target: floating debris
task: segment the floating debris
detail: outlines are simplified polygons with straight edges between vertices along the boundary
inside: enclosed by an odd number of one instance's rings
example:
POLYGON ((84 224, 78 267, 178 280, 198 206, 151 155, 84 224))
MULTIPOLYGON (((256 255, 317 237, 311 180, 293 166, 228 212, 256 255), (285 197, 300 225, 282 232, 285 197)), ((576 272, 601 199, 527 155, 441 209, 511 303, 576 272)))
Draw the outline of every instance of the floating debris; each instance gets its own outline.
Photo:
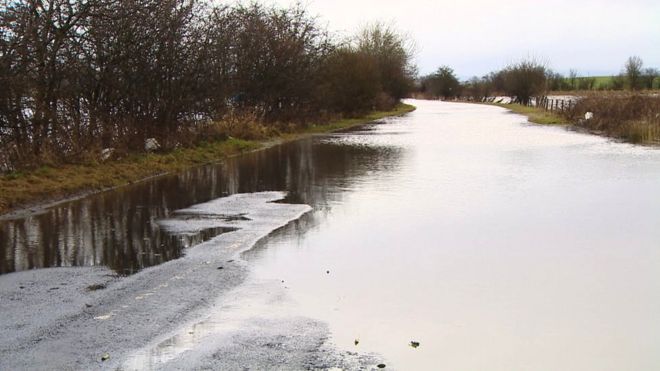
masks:
POLYGON ((420 343, 416 341, 411 341, 410 344, 411 347, 416 348, 420 346, 420 343))
POLYGON ((102 355, 101 359, 102 361, 106 361, 110 359, 110 355, 107 353, 106 353, 102 355))
POLYGON ((220 270, 225 269, 223 268, 225 267, 221 266, 216 269, 220 270))
POLYGON ((355 339, 354 342, 354 343, 356 347, 359 343, 359 339, 355 339))
POLYGON ((380 363, 382 364, 378 364, 377 367, 381 369, 382 369, 386 368, 386 364, 380 363))
POLYGON ((330 274, 330 271, 328 270, 325 272, 328 274, 330 274))

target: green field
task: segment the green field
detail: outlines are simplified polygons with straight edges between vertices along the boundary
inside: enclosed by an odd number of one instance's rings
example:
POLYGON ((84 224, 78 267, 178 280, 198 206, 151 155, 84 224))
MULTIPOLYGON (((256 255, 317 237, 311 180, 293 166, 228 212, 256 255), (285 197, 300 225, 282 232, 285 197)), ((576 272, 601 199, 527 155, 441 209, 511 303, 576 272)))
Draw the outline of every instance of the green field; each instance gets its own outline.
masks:
MULTIPOLYGON (((613 82, 614 76, 584 76, 582 77, 577 77, 577 82, 576 82, 579 87, 580 81, 591 78, 595 79, 593 90, 607 90, 612 89, 613 82)), ((660 77, 657 77, 654 81, 653 88, 656 89, 660 89, 660 77)), ((570 78, 567 77, 563 80, 570 85, 570 78)))
POLYGON ((594 87, 597 89, 601 89, 606 88, 609 86, 611 86, 612 82, 613 76, 595 76, 595 82, 594 87))

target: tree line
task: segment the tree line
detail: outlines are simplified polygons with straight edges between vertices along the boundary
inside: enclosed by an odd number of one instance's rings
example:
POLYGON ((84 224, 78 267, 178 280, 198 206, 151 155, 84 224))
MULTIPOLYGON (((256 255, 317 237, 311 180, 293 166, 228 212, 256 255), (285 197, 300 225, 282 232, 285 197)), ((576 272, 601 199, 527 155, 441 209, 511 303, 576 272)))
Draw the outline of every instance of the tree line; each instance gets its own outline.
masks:
POLYGON ((206 138, 209 128, 230 117, 245 116, 265 127, 276 130, 295 125, 391 107, 413 89, 414 68, 408 40, 390 26, 379 24, 370 25, 353 37, 346 39, 335 37, 301 6, 283 8, 256 3, 225 5, 193 0, 20 0, 3 2, 0 8, 0 165, 6 171, 48 164, 84 161, 97 156, 103 148, 114 148, 129 152, 143 151, 146 138, 156 138, 164 148, 192 145, 206 138))
MULTIPOLYGON (((578 77, 576 71, 571 70, 567 77, 552 70, 543 62, 530 58, 511 64, 500 70, 492 72, 482 77, 473 77, 466 81, 460 82, 453 69, 447 66, 442 66, 434 73, 421 77, 418 82, 417 91, 424 95, 437 98, 452 99, 460 98, 479 101, 487 97, 495 95, 503 95, 515 97, 519 103, 526 104, 535 96, 543 96, 552 91, 595 90, 595 78, 583 77, 578 77)), ((627 60, 620 74, 613 76, 609 85, 605 87, 614 90, 637 90, 660 88, 657 81, 660 74, 658 69, 649 67, 644 68, 641 58, 634 56, 627 60)))

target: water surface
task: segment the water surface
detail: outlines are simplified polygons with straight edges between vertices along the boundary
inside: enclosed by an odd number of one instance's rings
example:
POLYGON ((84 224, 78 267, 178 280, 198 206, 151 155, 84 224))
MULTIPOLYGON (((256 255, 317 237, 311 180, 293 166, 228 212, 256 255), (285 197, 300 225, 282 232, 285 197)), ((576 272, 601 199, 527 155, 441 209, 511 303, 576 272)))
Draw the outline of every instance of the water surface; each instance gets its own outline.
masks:
POLYGON ((327 209, 321 209, 247 254, 254 267, 253 280, 283 279, 296 303, 291 309, 329 322, 335 342, 341 348, 380 353, 399 369, 470 370, 653 370, 660 367, 660 228, 660 152, 558 128, 528 125, 523 117, 495 107, 416 101, 419 110, 405 117, 364 130, 316 141, 315 145, 346 149, 348 160, 369 170, 356 174, 327 209), (363 147, 397 154, 395 161, 350 155, 363 147), (409 341, 420 341, 420 348, 409 347, 409 341))
POLYGON ((287 202, 315 205, 322 211, 360 175, 370 172, 376 167, 386 169, 397 165, 401 154, 399 149, 364 146, 338 146, 311 138, 232 158, 218 164, 199 167, 175 174, 155 178, 142 182, 55 206, 35 215, 8 220, 0 220, 0 274, 39 268, 82 266, 108 266, 123 275, 135 273, 141 269, 181 257, 188 248, 228 231, 224 229, 207 230, 200 234, 185 236, 171 235, 159 228, 158 221, 171 217, 176 211, 190 206, 233 194, 266 191, 288 191, 287 202))

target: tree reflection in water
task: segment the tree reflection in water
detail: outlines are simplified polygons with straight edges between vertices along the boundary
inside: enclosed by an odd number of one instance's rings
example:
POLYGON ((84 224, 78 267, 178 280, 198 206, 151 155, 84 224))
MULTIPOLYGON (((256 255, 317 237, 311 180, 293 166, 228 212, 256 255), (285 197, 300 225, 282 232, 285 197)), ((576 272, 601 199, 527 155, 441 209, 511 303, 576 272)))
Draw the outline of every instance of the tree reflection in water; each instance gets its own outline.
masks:
POLYGON ((341 198, 343 192, 363 176, 396 168, 404 153, 403 148, 390 146, 368 146, 349 143, 345 138, 365 133, 354 132, 303 140, 230 159, 222 163, 195 168, 176 174, 151 179, 147 181, 55 206, 41 214, 0 222, 0 273, 59 266, 89 266, 106 265, 120 274, 132 274, 143 268, 181 257, 185 248, 201 243, 230 230, 219 228, 184 237, 171 235, 159 229, 156 220, 169 217, 176 210, 231 194, 264 191, 289 191, 286 202, 309 204, 319 210, 331 207, 332 201, 341 198))

